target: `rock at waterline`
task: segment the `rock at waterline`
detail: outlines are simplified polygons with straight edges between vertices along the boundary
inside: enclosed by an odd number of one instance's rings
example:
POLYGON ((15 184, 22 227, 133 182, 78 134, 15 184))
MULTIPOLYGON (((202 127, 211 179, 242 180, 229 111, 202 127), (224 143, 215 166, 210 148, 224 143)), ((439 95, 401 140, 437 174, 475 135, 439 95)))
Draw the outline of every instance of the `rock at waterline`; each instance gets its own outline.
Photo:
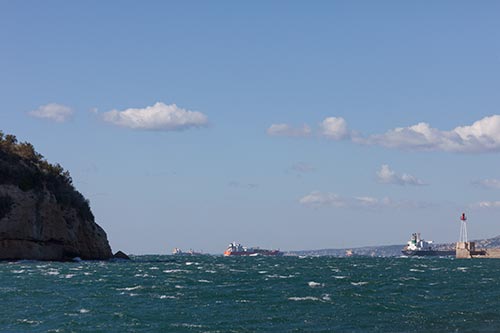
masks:
POLYGON ((118 259, 120 259, 131 260, 131 259, 128 255, 121 251, 116 252, 113 256, 113 258, 118 259))

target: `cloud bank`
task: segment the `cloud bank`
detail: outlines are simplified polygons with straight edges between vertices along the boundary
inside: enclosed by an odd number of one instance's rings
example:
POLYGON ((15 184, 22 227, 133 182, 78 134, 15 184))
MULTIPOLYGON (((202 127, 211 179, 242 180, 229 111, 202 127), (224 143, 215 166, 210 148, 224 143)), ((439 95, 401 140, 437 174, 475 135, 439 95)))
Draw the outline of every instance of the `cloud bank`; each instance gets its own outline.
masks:
POLYGON ((484 188, 493 189, 500 189, 500 180, 496 179, 482 179, 484 180, 480 180, 473 182, 473 184, 484 188))
POLYGON ((394 184, 403 186, 407 185, 411 185, 416 186, 427 185, 423 181, 419 179, 414 176, 408 174, 404 174, 400 175, 395 172, 387 165, 382 165, 380 170, 377 173, 377 179, 379 183, 388 184, 394 184))
POLYGON ((500 208, 500 201, 481 201, 483 202, 479 202, 473 205, 472 206, 476 208, 488 209, 489 208, 500 208))
POLYGON ((66 121, 72 117, 74 110, 67 106, 55 103, 49 103, 41 106, 37 109, 29 112, 28 114, 34 117, 47 119, 50 120, 61 123, 66 121))
POLYGON ((108 122, 120 126, 134 129, 145 130, 171 131, 182 130, 194 127, 202 127, 208 125, 208 120, 207 116, 200 112, 187 110, 180 108, 175 104, 167 105, 158 101, 155 105, 142 108, 130 108, 122 111, 114 110, 103 113, 103 119, 108 122))
POLYGON ((358 142, 364 144, 379 145, 390 148, 396 148, 414 150, 455 152, 474 153, 496 151, 500 150, 500 115, 493 115, 479 120, 468 126, 461 126, 449 131, 443 131, 432 127, 427 123, 421 123, 408 127, 403 127, 390 130, 383 134, 370 136, 366 138, 358 138, 358 142))
MULTIPOLYGON (((440 151, 462 153, 479 153, 500 151, 500 115, 492 115, 476 121, 470 125, 460 126, 448 131, 434 128, 427 123, 423 122, 410 126, 391 129, 382 134, 364 135, 349 129, 345 120, 339 117, 327 117, 319 124, 319 135, 335 140, 349 139, 355 143, 363 145, 374 145, 397 149, 423 151, 440 151)), ((279 124, 271 126, 268 130, 268 134, 273 135, 296 136, 304 136, 311 134, 311 129, 305 125, 303 129, 292 129, 288 124, 279 124)))
POLYGON ((305 124, 300 128, 295 128, 288 124, 282 123, 280 124, 272 124, 267 130, 267 134, 271 136, 275 136, 296 137, 303 137, 307 136, 311 134, 311 130, 309 126, 305 124))
POLYGON ((334 193, 314 191, 300 199, 299 203, 305 206, 315 208, 324 207, 347 208, 370 208, 374 209, 391 208, 424 208, 434 205, 430 203, 410 201, 394 201, 386 197, 381 199, 368 196, 348 197, 344 197, 334 193))

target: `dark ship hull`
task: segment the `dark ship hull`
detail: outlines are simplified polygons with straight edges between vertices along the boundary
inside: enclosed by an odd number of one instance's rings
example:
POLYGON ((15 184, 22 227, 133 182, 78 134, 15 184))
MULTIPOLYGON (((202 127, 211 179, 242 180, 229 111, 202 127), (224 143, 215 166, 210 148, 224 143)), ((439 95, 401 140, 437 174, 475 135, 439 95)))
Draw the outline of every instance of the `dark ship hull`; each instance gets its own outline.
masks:
POLYGON ((407 256, 454 256, 456 255, 456 251, 454 250, 402 250, 402 253, 407 256))

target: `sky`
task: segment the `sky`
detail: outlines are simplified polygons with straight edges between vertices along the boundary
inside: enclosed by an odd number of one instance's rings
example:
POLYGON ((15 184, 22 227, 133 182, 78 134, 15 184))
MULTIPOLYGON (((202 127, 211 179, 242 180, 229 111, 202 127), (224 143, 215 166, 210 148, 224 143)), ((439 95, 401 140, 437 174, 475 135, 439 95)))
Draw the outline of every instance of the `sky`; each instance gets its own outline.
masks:
POLYGON ((500 236, 500 38, 499 1, 246 1, 0 1, 0 129, 30 143, 51 163, 59 163, 71 173, 76 187, 89 200, 97 223, 106 230, 112 249, 134 254, 169 254, 174 247, 221 254, 229 242, 236 241, 248 246, 288 250, 338 248, 405 243, 413 232, 421 232, 423 238, 437 242, 458 241, 461 212, 467 213, 469 239, 500 236))

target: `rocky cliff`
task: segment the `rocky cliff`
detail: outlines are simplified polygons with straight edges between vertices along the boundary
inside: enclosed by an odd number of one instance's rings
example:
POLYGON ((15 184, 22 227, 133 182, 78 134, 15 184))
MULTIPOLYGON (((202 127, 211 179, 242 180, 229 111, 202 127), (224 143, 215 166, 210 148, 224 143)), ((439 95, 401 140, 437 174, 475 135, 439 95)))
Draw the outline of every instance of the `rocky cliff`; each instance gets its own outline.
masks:
POLYGON ((26 259, 47 260, 69 260, 76 257, 86 260, 99 259, 108 259, 113 256, 104 230, 96 224, 88 202, 73 186, 71 177, 61 166, 48 163, 40 154, 36 153, 32 145, 28 143, 17 143, 17 139, 11 135, 6 136, 0 131, 0 260, 26 259))

